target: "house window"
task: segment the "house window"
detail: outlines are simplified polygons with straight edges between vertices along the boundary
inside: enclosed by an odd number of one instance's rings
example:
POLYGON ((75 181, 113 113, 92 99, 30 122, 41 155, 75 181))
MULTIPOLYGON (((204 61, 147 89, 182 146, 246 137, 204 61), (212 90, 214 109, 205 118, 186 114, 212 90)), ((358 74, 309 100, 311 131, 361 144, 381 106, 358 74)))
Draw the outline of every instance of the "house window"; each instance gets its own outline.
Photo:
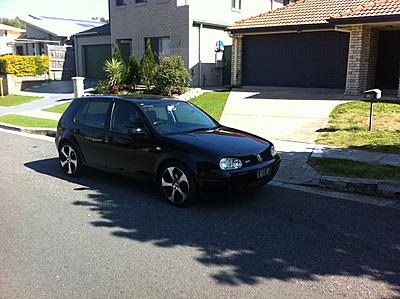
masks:
POLYGON ((116 0, 116 6, 126 6, 128 1, 129 0, 116 0))
POLYGON ((145 3, 147 3, 147 0, 136 0, 136 2, 135 0, 136 4, 145 3))
POLYGON ((284 0, 283 3, 284 6, 288 5, 290 1, 291 0, 284 0))
POLYGON ((232 9, 237 10, 241 10, 241 0, 232 0, 232 9))
POLYGON ((145 41, 145 48, 147 40, 150 40, 152 49, 153 52, 157 61, 162 57, 167 57, 171 56, 171 41, 169 37, 157 37, 153 38, 146 38, 145 41))

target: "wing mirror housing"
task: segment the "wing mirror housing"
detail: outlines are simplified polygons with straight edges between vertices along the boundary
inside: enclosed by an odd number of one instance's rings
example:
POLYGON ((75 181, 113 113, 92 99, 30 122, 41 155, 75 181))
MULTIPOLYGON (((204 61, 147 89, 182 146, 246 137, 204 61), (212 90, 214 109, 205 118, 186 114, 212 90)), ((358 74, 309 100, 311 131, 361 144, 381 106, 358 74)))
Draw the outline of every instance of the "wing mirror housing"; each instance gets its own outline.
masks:
POLYGON ((131 128, 128 130, 128 134, 131 136, 143 136, 147 135, 146 130, 141 127, 133 127, 135 128, 131 128))

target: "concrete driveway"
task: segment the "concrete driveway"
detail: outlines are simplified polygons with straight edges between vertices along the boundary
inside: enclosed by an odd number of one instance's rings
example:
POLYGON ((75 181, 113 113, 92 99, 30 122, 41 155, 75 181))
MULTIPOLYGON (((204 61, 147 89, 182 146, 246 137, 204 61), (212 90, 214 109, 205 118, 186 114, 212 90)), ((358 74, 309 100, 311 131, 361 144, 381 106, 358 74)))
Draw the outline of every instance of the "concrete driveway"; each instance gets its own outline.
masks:
POLYGON ((334 107, 343 102, 343 90, 328 89, 293 88, 271 87, 246 87, 239 89, 234 89, 231 93, 225 108, 220 122, 225 125, 248 131, 271 140, 283 140, 309 143, 313 143, 318 134, 318 131, 326 126, 330 113, 334 107))

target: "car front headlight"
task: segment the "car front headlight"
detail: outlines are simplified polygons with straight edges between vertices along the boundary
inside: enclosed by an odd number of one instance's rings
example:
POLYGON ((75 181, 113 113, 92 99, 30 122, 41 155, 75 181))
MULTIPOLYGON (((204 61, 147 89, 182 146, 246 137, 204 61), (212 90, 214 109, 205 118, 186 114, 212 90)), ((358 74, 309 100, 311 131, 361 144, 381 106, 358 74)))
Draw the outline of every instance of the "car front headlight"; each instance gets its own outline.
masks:
POLYGON ((277 152, 274 146, 275 145, 271 145, 270 149, 270 153, 272 157, 275 157, 277 154, 277 152))
POLYGON ((222 158, 220 161, 219 165, 222 170, 229 170, 240 169, 242 166, 242 161, 236 158, 222 158))

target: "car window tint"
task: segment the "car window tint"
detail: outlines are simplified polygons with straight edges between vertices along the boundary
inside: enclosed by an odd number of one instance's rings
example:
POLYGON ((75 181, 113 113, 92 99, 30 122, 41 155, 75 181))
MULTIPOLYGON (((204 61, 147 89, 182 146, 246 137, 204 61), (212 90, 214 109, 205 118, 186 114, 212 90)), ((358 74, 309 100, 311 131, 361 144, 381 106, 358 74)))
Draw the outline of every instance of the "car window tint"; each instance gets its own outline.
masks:
POLYGON ((123 133, 128 133, 129 129, 133 128, 137 128, 139 127, 143 128, 143 123, 136 109, 131 104, 122 102, 120 103, 116 103, 113 112, 111 123, 111 130, 116 132, 123 133))
POLYGON ((93 101, 88 103, 88 106, 85 114, 83 123, 85 126, 102 129, 104 128, 108 110, 110 105, 110 102, 98 101, 93 101))
POLYGON ((197 124, 208 126, 210 125, 210 124, 209 120, 199 113, 198 112, 193 106, 189 105, 175 105, 173 110, 174 114, 178 121, 182 123, 197 124))
POLYGON ((75 116, 74 121, 77 124, 83 124, 84 119, 88 106, 88 102, 84 102, 83 104, 82 102, 77 113, 75 116))

